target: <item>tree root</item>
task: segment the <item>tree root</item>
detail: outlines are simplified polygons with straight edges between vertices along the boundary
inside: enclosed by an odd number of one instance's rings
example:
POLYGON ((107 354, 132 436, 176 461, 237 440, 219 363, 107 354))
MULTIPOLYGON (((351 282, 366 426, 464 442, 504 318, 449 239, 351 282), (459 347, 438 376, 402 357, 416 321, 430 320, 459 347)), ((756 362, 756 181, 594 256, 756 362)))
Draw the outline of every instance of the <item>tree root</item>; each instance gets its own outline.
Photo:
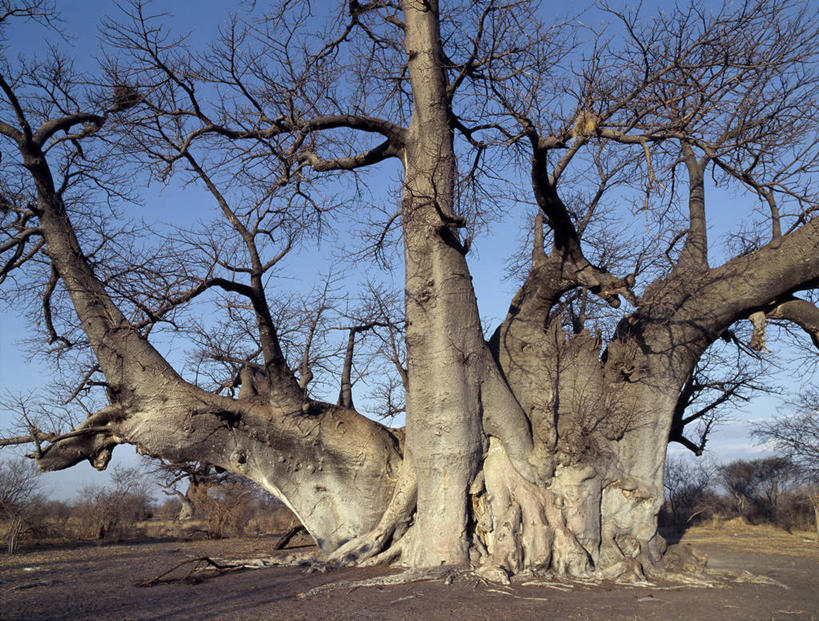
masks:
POLYGON ((399 573, 361 580, 343 581, 333 582, 316 587, 298 595, 301 599, 333 591, 343 589, 351 590, 364 587, 391 586, 406 584, 417 582, 443 579, 446 584, 451 584, 454 578, 466 571, 463 567, 442 565, 438 567, 406 570, 399 573))
POLYGON ((47 580, 42 580, 34 582, 26 583, 12 587, 11 590, 16 591, 26 590, 43 586, 53 586, 59 584, 63 584, 64 582, 60 580, 52 579, 47 580))
POLYGON ((722 580, 734 583, 750 583, 770 586, 774 586, 785 589, 791 589, 787 585, 767 576, 753 574, 745 570, 738 572, 727 570, 709 570, 708 574, 719 580, 722 580))
POLYGON ((240 566, 245 569, 259 569, 271 567, 293 567, 297 566, 310 567, 316 564, 316 552, 313 548, 308 550, 294 550, 274 556, 249 558, 247 559, 215 559, 225 564, 240 566))
POLYGON ((486 592, 499 594, 518 599, 534 601, 550 601, 549 598, 544 597, 540 597, 524 596, 518 595, 512 592, 499 589, 491 588, 486 588, 486 592))
MULTIPOLYGON (((424 581, 441 580, 446 584, 452 584, 456 578, 466 575, 476 578, 474 587, 483 586, 486 591, 510 596, 518 599, 544 601, 549 598, 518 595, 507 585, 514 584, 525 587, 537 587, 569 592, 577 586, 598 587, 605 581, 631 586, 661 590, 673 590, 691 588, 725 588, 731 583, 751 583, 788 589, 788 586, 769 577, 752 574, 748 571, 736 572, 728 570, 705 570, 698 575, 675 571, 657 571, 651 576, 662 581, 678 583, 673 585, 663 585, 643 579, 634 579, 633 572, 627 572, 628 578, 623 581, 622 576, 608 576, 598 571, 591 580, 572 577, 555 580, 542 579, 528 572, 510 578, 506 573, 496 575, 486 571, 486 566, 474 570, 460 566, 445 565, 439 567, 404 570, 398 573, 359 580, 343 580, 322 585, 298 594, 298 598, 306 598, 338 590, 401 585, 424 581)), ((190 559, 176 565, 152 579, 142 582, 137 585, 144 587, 183 582, 193 585, 232 572, 280 566, 307 566, 307 572, 325 572, 339 565, 315 560, 314 551, 294 551, 280 556, 230 560, 206 557, 190 559), (191 566, 185 575, 170 575, 187 565, 191 566)), ((378 555, 369 559, 364 565, 375 565, 384 562, 378 555)), ((396 553, 392 548, 381 554, 396 553)))
POLYGON ((535 586, 543 588, 548 588, 565 592, 573 590, 574 586, 572 583, 540 580, 529 580, 525 582, 520 582, 521 586, 535 586))

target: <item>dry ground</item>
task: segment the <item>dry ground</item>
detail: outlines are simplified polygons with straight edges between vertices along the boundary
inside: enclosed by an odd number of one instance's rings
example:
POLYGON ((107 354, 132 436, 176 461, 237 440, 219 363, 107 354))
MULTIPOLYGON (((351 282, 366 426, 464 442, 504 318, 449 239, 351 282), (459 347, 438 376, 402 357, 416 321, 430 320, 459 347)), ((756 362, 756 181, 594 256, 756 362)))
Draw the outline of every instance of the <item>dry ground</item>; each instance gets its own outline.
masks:
POLYGON ((449 585, 437 580, 395 586, 339 589, 306 598, 298 596, 310 589, 331 582, 361 579, 388 573, 385 569, 348 569, 306 574, 303 568, 277 567, 231 573, 193 584, 178 582, 145 588, 136 585, 188 559, 200 557, 243 558, 268 555, 276 537, 211 541, 153 541, 119 544, 78 544, 44 547, 25 547, 17 556, 0 555, 0 620, 68 619, 190 619, 375 619, 382 621, 397 619, 507 619, 638 620, 643 619, 723 621, 819 619, 819 542, 808 534, 790 534, 771 528, 730 524, 717 528, 699 527, 689 530, 676 546, 693 546, 708 555, 711 569, 747 570, 786 586, 730 581, 718 588, 695 588, 661 584, 650 587, 564 583, 536 586, 514 584, 510 587, 479 585, 475 579, 464 575, 449 585))

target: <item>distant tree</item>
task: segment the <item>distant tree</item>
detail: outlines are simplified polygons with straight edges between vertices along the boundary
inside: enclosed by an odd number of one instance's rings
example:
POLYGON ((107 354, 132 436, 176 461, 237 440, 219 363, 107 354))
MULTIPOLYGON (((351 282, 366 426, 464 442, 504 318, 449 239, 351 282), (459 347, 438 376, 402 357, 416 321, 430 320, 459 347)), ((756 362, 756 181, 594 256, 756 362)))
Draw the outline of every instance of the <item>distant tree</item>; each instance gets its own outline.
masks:
POLYGON ((737 460, 718 467, 719 480, 733 498, 736 511, 741 516, 751 519, 758 519, 776 522, 780 517, 780 502, 785 492, 789 490, 794 482, 797 469, 789 459, 782 457, 770 457, 753 460, 737 460))
POLYGON ((209 489, 220 484, 222 480, 230 474, 209 464, 196 462, 171 463, 161 459, 149 460, 148 469, 155 475, 164 494, 175 497, 179 502, 179 511, 176 517, 180 522, 203 516, 204 504, 209 489))
POLYGON ((819 479, 819 388, 813 388, 801 394, 795 413, 779 417, 759 424, 753 431, 753 436, 762 441, 771 443, 776 452, 787 458, 798 467, 803 476, 812 479, 819 479))
POLYGON ((151 465, 147 469, 158 478, 164 494, 175 497, 178 509, 175 517, 182 522, 193 519, 204 521, 206 535, 216 538, 246 534, 248 528, 253 521, 258 531, 279 532, 284 528, 295 527, 290 523, 294 518, 291 512, 274 496, 252 481, 211 465, 197 462, 174 464, 161 460, 148 460, 151 465))
POLYGON ((103 486, 91 485, 82 489, 79 494, 80 499, 77 507, 83 530, 86 534, 98 538, 126 538, 135 534, 134 529, 136 523, 150 516, 152 507, 152 495, 150 491, 150 482, 143 471, 137 467, 125 467, 117 466, 111 470, 111 484, 103 486))
POLYGON ((753 485, 754 471, 753 466, 750 462, 742 460, 738 460, 719 467, 718 472, 720 482, 726 490, 731 495, 736 513, 741 516, 746 516, 748 512, 748 507, 753 498, 753 485))
POLYGON ((777 453, 791 461, 798 470, 801 484, 810 500, 813 507, 817 534, 819 534, 819 388, 813 388, 801 394, 795 413, 781 417, 759 424, 753 432, 754 436, 761 441, 771 443, 777 453))

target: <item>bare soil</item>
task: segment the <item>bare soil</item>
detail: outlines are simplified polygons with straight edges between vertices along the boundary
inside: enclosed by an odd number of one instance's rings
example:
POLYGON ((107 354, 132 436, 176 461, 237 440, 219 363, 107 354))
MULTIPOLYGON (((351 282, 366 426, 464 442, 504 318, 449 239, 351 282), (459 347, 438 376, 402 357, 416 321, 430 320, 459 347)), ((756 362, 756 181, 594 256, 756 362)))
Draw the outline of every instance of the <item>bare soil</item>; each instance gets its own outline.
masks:
MULTIPOLYGON (((403 619, 501 619, 638 620, 645 619, 722 621, 819 619, 819 541, 808 533, 792 534, 771 528, 730 524, 717 528, 693 527, 674 545, 678 551, 691 546, 708 555, 709 568, 749 572, 783 585, 725 581, 718 587, 694 587, 663 583, 640 587, 606 583, 595 585, 560 581, 538 586, 480 584, 473 576, 462 575, 448 585, 439 580, 391 586, 342 588, 304 598, 304 592, 324 584, 364 579, 395 572, 386 568, 340 569, 324 573, 306 573, 304 567, 276 567, 227 573, 196 583, 177 581, 146 588, 138 586, 184 561, 204 556, 225 559, 271 556, 276 537, 208 541, 151 540, 137 543, 25 546, 16 556, 0 555, 0 620, 66 619, 165 619, 182 620, 219 619, 376 619, 380 621, 403 619)), ((191 565, 178 569, 172 576, 182 577, 191 565)))

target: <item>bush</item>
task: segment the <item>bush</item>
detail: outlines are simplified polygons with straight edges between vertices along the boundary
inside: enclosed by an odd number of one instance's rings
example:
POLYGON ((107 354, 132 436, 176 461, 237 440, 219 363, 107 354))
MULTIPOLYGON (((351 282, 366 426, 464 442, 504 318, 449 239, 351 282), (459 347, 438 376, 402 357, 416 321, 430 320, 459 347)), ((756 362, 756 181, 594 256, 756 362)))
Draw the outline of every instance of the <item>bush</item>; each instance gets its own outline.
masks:
POLYGON ((206 495, 201 499, 199 509, 202 513, 206 521, 206 532, 209 537, 216 538, 221 538, 233 536, 243 536, 250 520, 251 504, 256 492, 255 487, 250 481, 236 477, 209 488, 206 495))
POLYGON ((787 529, 809 530, 814 520, 812 488, 800 480, 799 471, 790 460, 780 457, 771 457, 755 460, 737 460, 716 467, 706 462, 693 463, 687 460, 667 458, 664 483, 666 501, 660 515, 661 525, 681 531, 689 524, 709 518, 724 520, 739 518, 754 524, 767 523, 787 529), (720 487, 728 494, 716 493, 720 487))
POLYGON ((31 523, 37 515, 37 507, 42 501, 39 489, 39 472, 35 464, 30 460, 23 458, 0 463, 0 518, 5 524, 7 547, 9 553, 14 554, 17 549, 20 537, 31 528, 31 523))
POLYGON ((676 530, 682 530, 694 520, 712 516, 720 503, 718 498, 710 488, 711 481, 713 476, 713 467, 708 463, 699 462, 695 464, 681 459, 667 458, 664 477, 665 496, 666 500, 661 517, 662 523, 676 530))
POLYGON ((73 511, 77 524, 77 530, 74 534, 79 538, 120 539, 132 538, 139 535, 136 529, 136 524, 152 515, 151 495, 148 490, 149 485, 143 473, 137 468, 115 467, 111 472, 113 486, 86 486, 80 493, 80 498, 73 511))
POLYGON ((289 529, 297 521, 294 515, 277 499, 249 480, 233 475, 222 477, 218 483, 208 487, 206 494, 200 496, 197 505, 197 510, 205 522, 205 531, 208 537, 217 538, 281 533, 289 529))

